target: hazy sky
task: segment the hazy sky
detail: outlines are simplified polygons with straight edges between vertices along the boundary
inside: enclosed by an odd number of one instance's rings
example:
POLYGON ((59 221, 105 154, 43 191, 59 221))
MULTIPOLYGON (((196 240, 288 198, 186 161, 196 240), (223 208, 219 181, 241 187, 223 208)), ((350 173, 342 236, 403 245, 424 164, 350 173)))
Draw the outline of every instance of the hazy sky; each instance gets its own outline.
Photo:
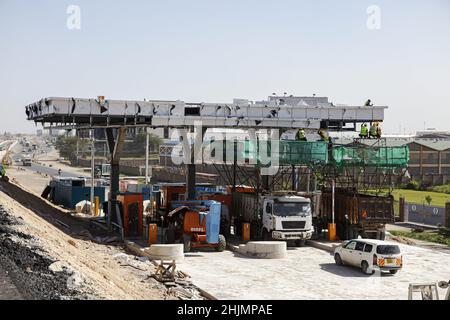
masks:
POLYGON ((409 0, 405 1, 357 0, 282 1, 240 0, 143 1, 59 0, 28 1, 22 0, 0 0, 0 131, 35 131, 35 125, 25 120, 24 105, 48 96, 91 97, 102 95, 112 99, 177 99, 196 102, 226 102, 236 98, 262 99, 274 92, 301 95, 317 94, 329 97, 333 103, 361 104, 369 97, 376 104, 390 106, 384 127, 389 132, 412 132, 428 127, 450 130, 450 0, 409 0), (68 5, 78 5, 81 10, 81 30, 67 29, 68 5), (371 15, 366 12, 370 5, 380 6, 381 29, 368 29, 367 22, 371 15))

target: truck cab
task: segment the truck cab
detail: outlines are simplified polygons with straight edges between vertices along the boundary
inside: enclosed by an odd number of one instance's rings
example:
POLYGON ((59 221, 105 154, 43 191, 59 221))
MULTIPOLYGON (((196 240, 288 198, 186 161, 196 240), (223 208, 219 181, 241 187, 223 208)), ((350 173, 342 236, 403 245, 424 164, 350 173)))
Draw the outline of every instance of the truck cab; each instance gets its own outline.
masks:
POLYGON ((295 241, 297 245, 303 245, 305 241, 311 238, 313 233, 312 218, 311 201, 310 199, 298 196, 286 196, 263 196, 262 202, 263 206, 262 208, 263 238, 266 240, 291 240, 295 241))

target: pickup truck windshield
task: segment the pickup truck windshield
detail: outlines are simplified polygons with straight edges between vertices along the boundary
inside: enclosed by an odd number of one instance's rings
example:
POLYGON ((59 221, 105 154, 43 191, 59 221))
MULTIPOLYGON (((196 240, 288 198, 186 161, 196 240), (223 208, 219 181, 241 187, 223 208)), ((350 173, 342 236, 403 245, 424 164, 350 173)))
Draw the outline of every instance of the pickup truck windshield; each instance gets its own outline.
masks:
POLYGON ((309 215, 310 213, 310 204, 308 203, 290 203, 287 202, 283 203, 275 203, 274 205, 274 209, 273 211, 276 216, 292 216, 309 215))

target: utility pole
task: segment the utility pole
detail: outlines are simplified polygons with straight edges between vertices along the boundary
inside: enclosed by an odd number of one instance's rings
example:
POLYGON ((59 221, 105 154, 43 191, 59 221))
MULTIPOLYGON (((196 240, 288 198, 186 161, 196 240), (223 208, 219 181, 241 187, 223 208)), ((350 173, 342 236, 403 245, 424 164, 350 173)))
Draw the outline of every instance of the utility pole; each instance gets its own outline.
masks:
POLYGON ((148 185, 149 183, 149 139, 149 131, 148 127, 145 128, 146 134, 146 145, 145 164, 145 184, 148 185))
POLYGON ((91 205, 90 206, 91 210, 91 214, 94 215, 95 214, 94 209, 94 196, 95 170, 95 144, 94 129, 90 129, 91 141, 91 184, 90 197, 90 201, 91 205))

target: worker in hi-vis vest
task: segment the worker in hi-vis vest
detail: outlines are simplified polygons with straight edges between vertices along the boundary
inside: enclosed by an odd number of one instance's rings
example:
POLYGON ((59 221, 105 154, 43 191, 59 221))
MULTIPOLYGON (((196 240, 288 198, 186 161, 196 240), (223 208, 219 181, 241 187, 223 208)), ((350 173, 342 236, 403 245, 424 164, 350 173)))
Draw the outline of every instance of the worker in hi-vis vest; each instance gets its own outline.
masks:
POLYGON ((377 122, 375 122, 371 125, 369 135, 370 133, 370 138, 374 138, 379 139, 381 138, 382 131, 379 123, 377 122))
POLYGON ((301 141, 307 141, 306 134, 305 136, 305 131, 304 129, 300 129, 300 131, 299 129, 296 136, 296 140, 301 141))
POLYGON ((324 129, 320 129, 318 133, 320 136, 322 141, 329 142, 330 142, 330 139, 327 133, 324 129))
POLYGON ((368 127, 366 123, 363 123, 361 126, 361 130, 359 135, 361 139, 367 139, 369 136, 369 131, 368 127))

